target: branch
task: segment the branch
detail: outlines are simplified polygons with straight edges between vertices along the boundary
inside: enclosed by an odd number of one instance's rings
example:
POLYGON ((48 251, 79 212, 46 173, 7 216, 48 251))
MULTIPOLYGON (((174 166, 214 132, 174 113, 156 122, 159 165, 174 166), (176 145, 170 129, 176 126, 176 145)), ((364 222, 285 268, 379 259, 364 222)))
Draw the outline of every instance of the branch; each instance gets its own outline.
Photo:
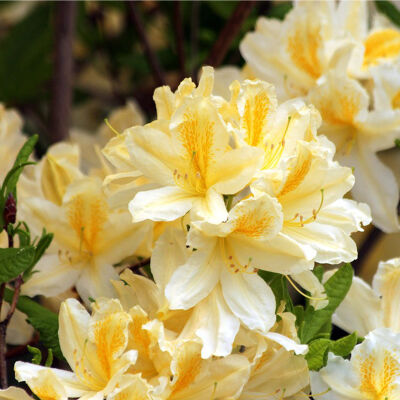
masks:
POLYGON ((184 49, 183 28, 181 2, 176 0, 174 3, 174 28, 176 40, 176 48, 177 50, 180 69, 181 81, 185 78, 186 74, 185 65, 185 53, 184 49))
POLYGON ((247 1, 244 0, 240 1, 222 30, 209 55, 209 56, 204 64, 206 65, 210 65, 214 67, 218 67, 222 62, 228 51, 232 42, 235 38, 239 32, 243 23, 247 18, 256 2, 252 0, 247 1))
POLYGON ((160 86, 165 85, 165 81, 164 74, 159 63, 157 58, 154 52, 151 47, 148 39, 143 25, 136 8, 136 2, 132 0, 128 0, 127 3, 130 18, 137 32, 150 66, 153 72, 157 85, 160 86))
POLYGON ((69 133, 69 128, 70 110, 72 97, 73 59, 72 49, 75 26, 76 1, 59 1, 55 3, 55 13, 54 17, 55 35, 54 64, 54 70, 51 91, 51 99, 49 120, 50 132, 49 139, 51 143, 63 140, 67 138, 69 133))
POLYGON ((359 273, 365 260, 373 249, 384 233, 379 229, 377 227, 373 226, 371 231, 366 239, 363 243, 358 252, 358 258, 351 263, 356 273, 359 273))

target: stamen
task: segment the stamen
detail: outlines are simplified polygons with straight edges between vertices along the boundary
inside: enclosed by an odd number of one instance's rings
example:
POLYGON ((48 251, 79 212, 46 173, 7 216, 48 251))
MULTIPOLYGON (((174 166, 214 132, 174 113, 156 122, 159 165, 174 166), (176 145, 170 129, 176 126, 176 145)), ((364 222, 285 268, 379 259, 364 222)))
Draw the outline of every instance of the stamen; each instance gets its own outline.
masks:
POLYGON ((293 218, 289 220, 285 220, 284 223, 285 225, 293 227, 304 227, 304 225, 314 222, 316 220, 317 216, 321 209, 323 204, 324 198, 324 189, 321 189, 321 200, 319 206, 317 210, 313 209, 312 212, 312 216, 306 219, 304 219, 304 217, 298 213, 297 212, 293 218), (299 221, 296 221, 297 218, 299 218, 299 221))
POLYGON ((300 294, 306 298, 311 300, 320 301, 328 299, 326 297, 324 298, 313 297, 308 295, 299 289, 297 286, 293 281, 288 275, 285 275, 285 276, 294 289, 300 294))
POLYGON ((106 117, 104 121, 111 131, 118 136, 119 136, 122 134, 119 132, 113 127, 112 126, 107 118, 106 117))

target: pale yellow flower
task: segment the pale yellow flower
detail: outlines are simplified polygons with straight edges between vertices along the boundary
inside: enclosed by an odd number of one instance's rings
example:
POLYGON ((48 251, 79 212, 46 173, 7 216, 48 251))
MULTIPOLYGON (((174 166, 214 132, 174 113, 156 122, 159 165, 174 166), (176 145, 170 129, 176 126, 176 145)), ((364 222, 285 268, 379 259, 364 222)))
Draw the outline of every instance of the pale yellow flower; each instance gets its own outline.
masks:
POLYGON ((312 2, 298 1, 282 21, 260 17, 257 22, 255 32, 248 33, 240 45, 241 53, 257 78, 265 80, 276 85, 279 97, 285 99, 303 95, 316 84, 317 80, 330 69, 336 66, 343 53, 353 48, 356 44, 354 37, 359 37, 364 34, 366 21, 366 2, 358 1, 342 1, 337 5, 332 1, 318 1, 312 2))
POLYGON ((400 124, 400 110, 393 108, 390 101, 388 107, 384 107, 383 97, 390 97, 382 83, 382 79, 379 70, 375 70, 373 77, 380 84, 375 86, 375 108, 369 111, 370 99, 367 91, 357 80, 332 72, 322 78, 319 85, 309 92, 309 100, 320 110, 323 122, 320 132, 328 136, 335 144, 337 149, 336 158, 343 164, 353 168, 356 182, 352 192, 355 199, 367 202, 371 207, 374 223, 386 232, 396 231, 400 227, 397 214, 397 205, 399 197, 398 184, 392 171, 381 161, 376 153, 393 147, 395 138, 400 136, 399 128, 400 124))
MULTIPOLYGON (((351 233, 370 221, 368 206, 343 199, 344 194, 353 186, 354 179, 349 168, 343 167, 333 160, 334 148, 328 140, 315 136, 320 120, 314 108, 305 106, 302 101, 292 101, 278 106, 271 85, 258 81, 245 81, 241 86, 237 81, 231 85, 232 97, 229 104, 225 104, 221 112, 234 132, 238 146, 251 146, 263 151, 263 163, 250 186, 251 191, 243 191, 232 197, 233 206, 229 211, 227 221, 217 224, 199 220, 191 221, 186 243, 194 250, 183 264, 176 264, 176 269, 168 278, 164 291, 171 309, 190 309, 207 297, 215 289, 217 294, 220 289, 225 303, 236 318, 249 328, 266 334, 275 321, 275 307, 274 296, 265 283, 257 274, 258 269, 289 275, 323 300, 323 287, 310 273, 315 261, 334 264, 355 259, 357 255, 356 245, 350 237, 351 233)), ((317 308, 321 308, 327 302, 321 302, 317 308)), ((152 264, 153 271, 159 268, 152 264)))
POLYGON ((321 113, 323 124, 319 132, 334 142, 337 148, 336 158, 344 165, 354 168, 356 183, 351 193, 356 200, 366 202, 371 208, 374 224, 387 233, 400 230, 396 207, 399 199, 398 184, 393 173, 379 158, 376 152, 394 147, 394 140, 400 136, 400 112, 397 107, 399 88, 399 70, 397 65, 400 54, 400 31, 388 20, 384 25, 375 17, 370 16, 367 1, 333 1, 311 2, 297 2, 282 22, 261 17, 257 22, 256 31, 248 34, 240 45, 242 53, 255 76, 269 81, 276 85, 278 96, 285 99, 302 96, 315 105, 321 113))
POLYGON ((156 89, 154 96, 157 108, 157 120, 143 127, 134 127, 128 131, 127 143, 133 163, 147 177, 157 184, 160 188, 137 193, 129 207, 135 221, 150 219, 154 221, 172 221, 184 215, 189 211, 198 218, 219 222, 226 219, 227 213, 223 199, 223 194, 234 194, 248 184, 261 162, 261 151, 247 146, 234 150, 230 145, 230 133, 228 125, 222 119, 218 108, 223 105, 224 99, 212 95, 213 81, 213 69, 205 67, 197 89, 190 79, 185 79, 174 94, 167 86, 156 89))
MULTIPOLYGON (((397 333, 400 332, 399 309, 400 300, 399 296, 400 292, 400 259, 397 258, 379 263, 377 271, 373 279, 372 287, 358 277, 354 277, 350 290, 344 300, 336 311, 333 317, 333 322, 341 328, 349 332, 357 331, 360 336, 364 336, 368 333, 376 328, 386 327, 397 333)), ((327 279, 331 273, 326 273, 327 279)))
POLYGON ((16 378, 20 381, 25 381, 36 395, 43 400, 48 398, 52 400, 65 400, 70 397, 88 400, 101 400, 115 390, 129 367, 135 363, 137 356, 137 352, 133 350, 127 350, 128 338, 128 327, 131 321, 131 317, 122 308, 117 300, 104 301, 100 307, 96 307, 92 317, 76 299, 68 299, 61 307, 59 319, 60 323, 59 336, 61 349, 73 372, 39 366, 19 361, 15 365, 16 378))
POLYGON ((241 400, 268 399, 272 400, 275 399, 291 398, 297 395, 301 398, 302 394, 302 390, 306 389, 309 384, 309 373, 308 366, 303 354, 306 350, 307 346, 296 344, 299 342, 295 325, 295 317, 292 313, 278 311, 281 320, 275 324, 272 330, 274 335, 282 335, 285 339, 278 342, 270 340, 260 341, 260 338, 253 340, 253 343, 250 342, 251 334, 249 333, 241 338, 245 344, 239 345, 236 348, 249 358, 252 366, 250 376, 239 398, 241 400))
POLYGON ((317 372, 311 372, 311 388, 316 397, 325 400, 335 400, 364 399, 373 400, 396 399, 400 394, 400 380, 399 376, 400 364, 400 335, 393 333, 390 329, 380 328, 368 334, 363 342, 352 350, 350 361, 329 353, 327 366, 317 372))
POLYGON ((28 222, 33 234, 39 235, 43 227, 54 234, 54 239, 50 248, 36 266, 36 271, 28 282, 23 285, 23 293, 33 296, 38 294, 53 296, 65 291, 75 285, 81 297, 87 302, 89 297, 110 296, 114 294, 110 280, 118 277, 113 265, 134 254, 143 243, 152 239, 152 226, 150 222, 132 224, 128 209, 112 207, 109 203, 99 178, 84 175, 79 168, 79 148, 75 145, 60 143, 51 148, 46 156, 24 177, 19 205, 24 220, 28 222))

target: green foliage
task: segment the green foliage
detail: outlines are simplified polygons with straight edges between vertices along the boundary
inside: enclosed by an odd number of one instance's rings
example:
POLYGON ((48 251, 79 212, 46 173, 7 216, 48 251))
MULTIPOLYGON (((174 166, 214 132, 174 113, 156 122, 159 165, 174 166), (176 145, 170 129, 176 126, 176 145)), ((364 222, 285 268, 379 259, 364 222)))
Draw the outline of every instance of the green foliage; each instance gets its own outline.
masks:
POLYGON ((391 1, 385 0, 379 0, 375 1, 376 8, 395 24, 400 27, 400 12, 397 8, 391 1))
POLYGON ((13 280, 30 268, 34 259, 35 253, 35 249, 32 245, 27 247, 17 248, 0 248, 0 284, 9 282, 13 280))
POLYGON ((336 309, 345 297, 351 285, 353 274, 353 270, 350 264, 345 264, 324 284, 325 290, 329 304, 324 308, 316 311, 310 304, 305 310, 304 319, 299 327, 299 337, 302 343, 309 343, 320 334, 324 335, 331 330, 327 329, 327 325, 330 326, 330 322, 333 314, 336 309))
POLYGON ((283 1, 273 5, 269 11, 267 15, 268 17, 283 20, 288 12, 292 9, 293 6, 291 1, 283 1))
POLYGON ((49 349, 48 350, 48 356, 46 360, 45 365, 47 367, 51 367, 51 366, 53 362, 53 352, 51 348, 49 349))
POLYGON ((270 287, 275 295, 276 303, 276 307, 278 308, 283 300, 286 306, 286 311, 293 312, 294 307, 291 298, 289 294, 286 277, 284 275, 267 271, 259 270, 259 274, 270 287))
POLYGON ((329 350, 335 354, 342 357, 346 357, 350 354, 354 347, 357 343, 357 336, 356 331, 350 335, 344 337, 336 341, 331 340, 324 338, 317 339, 312 341, 309 345, 309 350, 305 357, 307 361, 308 365, 311 370, 317 371, 325 366, 327 362, 329 350))
POLYGON ((18 180, 23 169, 27 165, 32 164, 28 160, 33 151, 38 139, 38 135, 34 135, 28 139, 21 148, 11 169, 6 176, 2 184, 0 191, 0 234, 4 227, 4 217, 3 213, 7 198, 9 194, 12 194, 16 203, 17 203, 17 194, 16 189, 18 180))
POLYGON ((308 352, 305 357, 307 361, 310 370, 318 370, 325 366, 327 362, 330 345, 331 340, 322 338, 313 341, 309 344, 309 348, 308 352))
MULTIPOLYGON (((59 327, 57 314, 40 305, 31 299, 25 296, 20 296, 17 304, 17 308, 28 316, 28 322, 40 333, 40 340, 43 344, 45 346, 53 351, 54 356, 61 360, 64 359, 60 347, 58 337, 58 327, 59 327)), ((13 291, 9 289, 6 289, 4 298, 9 303, 12 301, 13 291)))
POLYGON ((14 26, 11 30, 0 42, 0 101, 11 103, 21 103, 33 100, 45 96, 47 92, 45 84, 51 76, 52 68, 52 59, 51 55, 52 45, 52 32, 51 13, 52 7, 51 2, 47 2, 36 7, 22 20, 14 26))

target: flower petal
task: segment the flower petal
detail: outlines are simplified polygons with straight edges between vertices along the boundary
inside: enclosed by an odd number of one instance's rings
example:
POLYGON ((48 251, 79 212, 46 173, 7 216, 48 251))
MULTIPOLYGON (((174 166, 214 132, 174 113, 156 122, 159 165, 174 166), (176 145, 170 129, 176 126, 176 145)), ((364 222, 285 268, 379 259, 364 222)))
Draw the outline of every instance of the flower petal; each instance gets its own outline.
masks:
POLYGON ((227 268, 223 268, 221 272, 221 281, 223 293, 225 300, 232 311, 249 329, 256 330, 266 333, 272 327, 275 322, 275 298, 273 292, 258 274, 235 273, 231 272, 227 268))

